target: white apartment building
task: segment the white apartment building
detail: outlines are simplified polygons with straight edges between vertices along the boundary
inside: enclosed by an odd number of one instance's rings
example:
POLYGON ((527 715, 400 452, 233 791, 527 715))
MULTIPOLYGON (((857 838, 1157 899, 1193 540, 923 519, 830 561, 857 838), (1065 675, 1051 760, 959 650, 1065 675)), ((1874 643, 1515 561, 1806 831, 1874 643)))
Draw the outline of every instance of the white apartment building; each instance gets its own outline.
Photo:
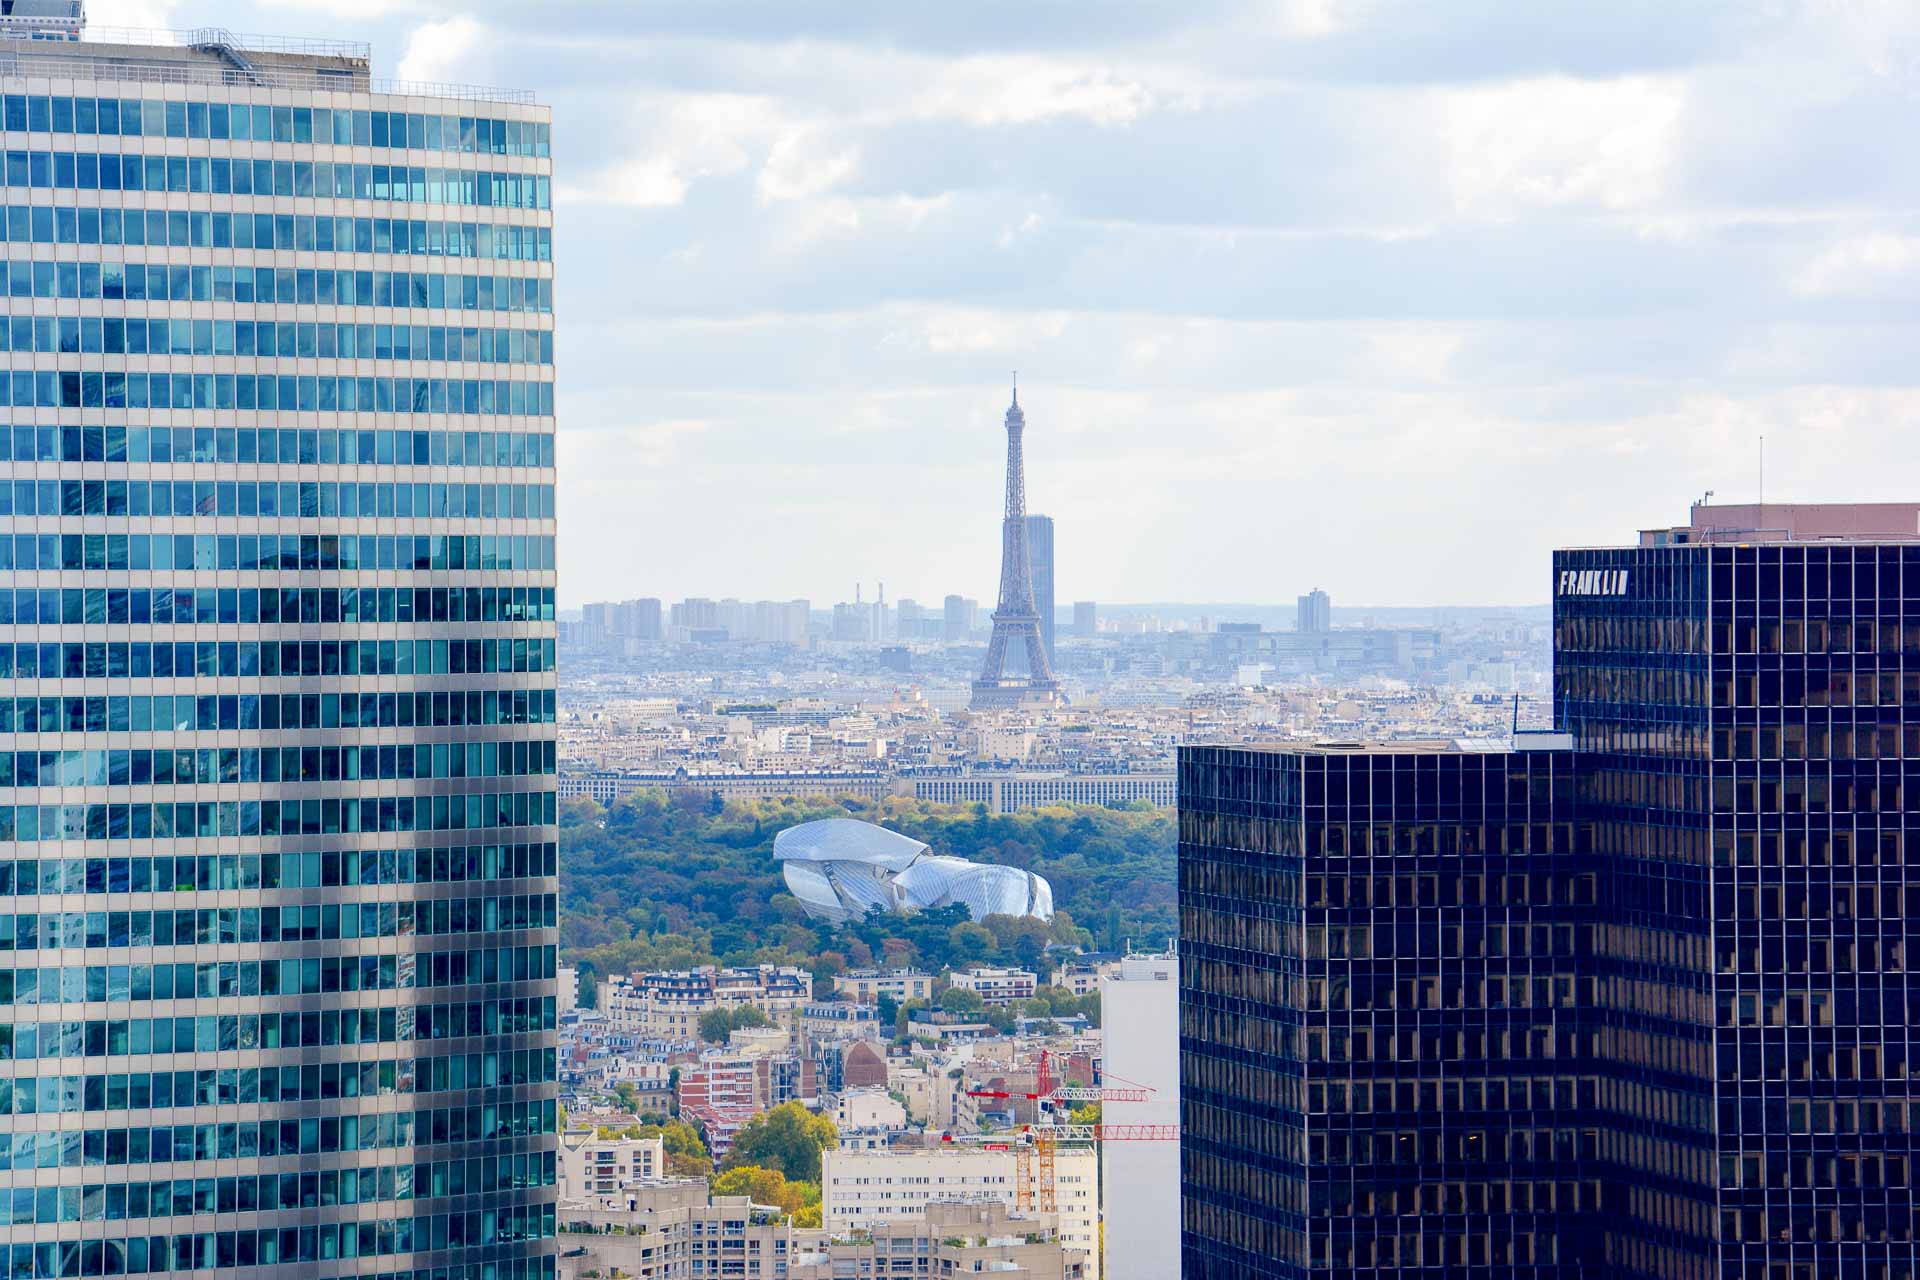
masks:
POLYGON ((1034 972, 1008 968, 976 967, 972 969, 956 970, 949 975, 950 985, 956 988, 973 991, 988 1005, 1005 1005, 1017 1000, 1032 999, 1037 989, 1037 976, 1034 972))
POLYGON ((904 1128, 908 1121, 907 1108, 885 1089, 868 1087, 850 1090, 839 1095, 834 1104, 833 1119, 837 1128, 844 1132, 856 1130, 883 1130, 904 1128))
POLYGON ((933 975, 915 970, 887 970, 865 969, 849 971, 835 976, 833 982, 836 994, 862 1003, 874 1003, 883 995, 902 1003, 912 999, 927 999, 931 997, 934 979, 933 975))
POLYGON ((604 1139, 596 1136, 594 1129, 569 1129, 560 1136, 557 1170, 560 1200, 568 1200, 615 1194, 631 1184, 659 1180, 666 1176, 664 1141, 661 1137, 604 1139))
MULTIPOLYGON (((928 1204, 945 1201, 996 1202, 1016 1209, 1018 1182, 1015 1152, 972 1145, 945 1145, 917 1150, 870 1151, 829 1148, 823 1154, 822 1187, 823 1227, 836 1237, 861 1228, 869 1230, 924 1215, 928 1204)), ((1055 1162, 1055 1194, 1061 1243, 1089 1255, 1084 1280, 1099 1280, 1099 1219, 1097 1158, 1091 1146, 1059 1147, 1055 1162)), ((1169 1280, 1178 1275, 1177 1267, 1156 1280, 1169 1280)))
MULTIPOLYGON (((1117 973, 1101 982, 1104 1077, 1108 1085, 1136 1084, 1154 1090, 1147 1102, 1104 1102, 1103 1121, 1110 1125, 1180 1124, 1177 955, 1130 955, 1120 962, 1117 973)), ((1178 1142, 1107 1142, 1101 1146, 1109 1280, 1162 1280, 1180 1273, 1180 1160, 1178 1142)))

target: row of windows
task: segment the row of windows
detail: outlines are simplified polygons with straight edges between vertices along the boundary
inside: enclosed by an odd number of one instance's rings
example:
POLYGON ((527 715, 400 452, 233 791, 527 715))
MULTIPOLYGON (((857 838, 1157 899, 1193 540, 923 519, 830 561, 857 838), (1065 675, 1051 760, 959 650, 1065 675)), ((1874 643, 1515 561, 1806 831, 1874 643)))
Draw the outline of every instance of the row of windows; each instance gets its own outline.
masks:
MULTIPOLYGON (((383 937, 437 936, 457 933, 511 931, 557 927, 555 894, 498 894, 484 897, 451 897, 399 902, 351 902, 302 906, 231 907, 149 911, 88 911, 0 916, 0 950, 268 943, 383 937)), ((166 966, 149 997, 140 971, 127 980, 124 968, 23 969, 41 994, 92 992, 93 976, 105 982, 108 991, 131 980, 134 998, 173 998, 176 990, 165 977, 166 966), (66 974, 58 991, 44 992, 51 975, 66 974)), ((12 970, 0 969, 0 1001, 10 1000, 15 990, 12 970)), ((224 975, 224 981, 250 982, 244 975, 235 978, 229 964, 216 969, 202 966, 202 976, 224 975)), ((272 989, 236 992, 240 994, 280 994, 272 989)), ((20 885, 17 892, 32 897, 34 886, 20 885)), ((274 988, 278 983, 269 976, 258 981, 274 988)), ((320 957, 294 963, 320 965, 320 957)), ((182 988, 180 998, 191 998, 192 990, 182 988)), ((43 883, 37 892, 51 892, 43 883)))
POLYGON ((0 515, 41 516, 144 516, 306 518, 385 517, 431 519, 552 519, 554 510, 552 485, 301 481, 159 480, 15 480, 9 484, 0 478, 0 515))
POLYGON ((107 804, 48 806, 0 806, 0 839, 29 843, 40 841, 204 839, 230 837, 348 834, 356 832, 453 831, 556 824, 555 794, 534 792, 485 793, 289 801, 233 801, 180 804, 107 804))
MULTIPOLYGON (((60 1101, 48 1110, 98 1112, 331 1100, 553 1082, 557 1065, 557 1049, 548 1047, 483 1053, 302 1063, 150 1073, 143 1072, 50 1077, 60 1098, 78 1098, 77 1105, 60 1101)), ((33 1086, 37 1112, 39 1095, 37 1083, 33 1086)))
MULTIPOLYGON (((442 898, 417 903, 371 902, 301 906, 230 907, 151 911, 83 911, 0 914, 0 951, 304 942, 375 937, 441 936, 455 933, 512 931, 556 927, 554 895, 515 894, 483 898, 442 898)), ((337 957, 314 957, 300 962, 341 968, 337 957)), ((346 957, 345 968, 362 958, 378 960, 380 956, 346 957)), ((415 986, 411 977, 401 977, 399 988, 415 986)), ((271 990, 249 994, 292 994, 293 990, 271 990)), ((277 976, 260 980, 278 988, 277 976)), ((389 954, 383 962, 390 967, 395 959, 389 954)))
MULTIPOLYGON (((457 933, 511 931, 557 927, 554 894, 507 894, 473 898, 452 897, 402 902, 353 902, 309 905, 225 907, 151 911, 101 910, 0 915, 0 951, 273 943, 381 937, 437 936, 457 933)), ((156 998, 173 998, 173 988, 164 981, 156 998)), ((25 973, 54 973, 58 970, 21 970, 25 973)), ((10 995, 14 988, 10 976, 4 989, 10 995)), ((303 963, 320 964, 317 956, 303 963)))
POLYGON ((0 532, 0 570, 45 571, 75 570, 323 572, 369 570, 410 571, 506 570, 549 571, 555 567, 553 537, 535 535, 442 535, 410 537, 265 535, 23 534, 9 536, 0 532))
POLYGON ((494 639, 266 642, 238 641, 167 644, 85 643, 0 645, 0 678, 57 679, 304 676, 517 673, 554 670, 555 640, 535 638, 494 639))
POLYGON ((111 426, 22 426, 0 431, 0 461, 110 463, 244 463, 317 465, 484 466, 552 468, 555 464, 555 441, 552 432, 337 430, 213 427, 111 426))
MULTIPOLYGON (((86 1111, 143 1111, 149 1107, 194 1107, 241 1102, 233 1087, 254 1080, 253 1068, 215 1071, 162 1071, 156 1075, 54 1075, 17 1080, 0 1079, 0 1111, 14 1115, 69 1115, 86 1111)), ((149 1162, 131 1156, 148 1142, 144 1128, 73 1129, 0 1135, 0 1169, 73 1169, 149 1162)), ((154 1131, 153 1146, 179 1149, 179 1159, 231 1159, 245 1143, 274 1149, 246 1151, 246 1155, 276 1155, 284 1129, 272 1124, 273 1134, 238 1132, 231 1126, 194 1126, 182 1145, 179 1125, 154 1131)), ((342 1064, 342 1080, 356 1079, 363 1095, 406 1093, 398 1085, 417 1065, 472 1056, 457 1053, 450 1059, 408 1057, 342 1064), (375 1067, 380 1089, 367 1088, 367 1067, 375 1067)), ((497 1000, 486 1003, 489 1024, 506 1030, 487 1034, 522 1034, 541 1030, 541 1000, 497 1000)), ((384 1135, 372 1147, 359 1140, 345 1150, 386 1150, 412 1144, 396 1136, 412 1126, 420 1111, 386 1111, 345 1120, 378 1126, 384 1135)), ((259 1101, 286 1102, 291 1082, 314 1070, 315 1063, 259 1068, 259 1101)), ((375 1044, 381 1037, 371 1032, 361 1039, 361 1026, 370 1008, 346 1016, 355 1040, 335 1040, 340 1044, 375 1044)), ((308 1140, 296 1137, 296 1154, 308 1140)), ((302 1084, 297 1096, 312 1097, 302 1084)), ((295 1125, 316 1125, 314 1118, 295 1125)), ((333 1019, 336 1032, 343 1019, 333 1019)))
POLYGON ((555 691, 537 690, 267 695, 190 695, 144 697, 0 698, 0 733, 173 732, 272 729, 315 729, 555 723, 555 691))
MULTIPOLYGON (((414 1133, 473 1132, 454 1141, 475 1141, 553 1131, 551 1112, 543 1119, 537 1110, 554 1104, 534 1102, 465 1109, 460 1118, 449 1118, 444 1109, 385 1112, 249 1124, 163 1126, 155 1129, 57 1130, 12 1134, 10 1142, 0 1137, 0 1169, 66 1168, 182 1160, 246 1158, 325 1151, 389 1149, 414 1145, 414 1133)), ((78 1113, 105 1109, 112 1100, 91 1086, 121 1078, 137 1083, 142 1077, 68 1075, 0 1081, 0 1100, 11 1115, 78 1113)), ((324 1042, 334 1044, 393 1042, 396 1036, 376 1034, 392 1025, 394 1009, 387 1009, 377 1027, 367 1026, 368 1009, 321 1020, 321 1028, 353 1036, 324 1042)), ((539 1009, 525 1010, 537 1000, 482 1002, 491 1013, 487 1024, 506 1029, 486 1034, 515 1034, 539 1030, 539 1009)), ((197 1097, 189 1102, 178 1087, 197 1073, 173 1072, 174 1106, 204 1105, 197 1097)), ((156 1091, 167 1072, 152 1077, 156 1091)))
POLYGON ((411 166, 299 160, 249 160, 239 158, 7 149, 0 171, 0 185, 14 189, 88 190, 347 199, 534 210, 552 209, 549 175, 433 166, 411 166))
POLYGON ((553 331, 467 327, 307 323, 233 320, 15 316, 0 328, 0 350, 18 353, 57 353, 425 360, 504 364, 552 364, 553 331))
POLYGON ((551 314, 553 307, 551 278, 411 272, 15 260, 7 263, 6 293, 13 298, 302 305, 370 306, 551 314))
POLYGON ((0 625, 77 625, 107 623, 155 625, 394 622, 532 622, 553 620, 553 589, 530 587, 335 588, 168 588, 156 589, 86 588, 0 589, 0 625))
POLYGON ((0 1189, 0 1226, 107 1221, 234 1212, 263 1212, 374 1203, 446 1195, 483 1195, 499 1191, 556 1185, 554 1153, 535 1152, 452 1161, 412 1163, 316 1173, 167 1180, 161 1181, 0 1189))
POLYGON ((0 860, 0 896, 65 893, 176 893, 316 887, 440 883, 556 876, 558 846, 550 842, 476 846, 444 846, 435 848, 231 854, 166 857, 83 857, 0 860))
POLYGON ((16 370, 4 382, 12 407, 139 409, 190 409, 299 412, 367 412, 554 416, 552 382, 468 379, 359 377, 103 371, 16 370))
POLYGON ((38 516, 335 518, 378 517, 433 519, 552 519, 554 512, 552 485, 301 481, 155 480, 16 480, 9 484, 0 478, 0 515, 38 516))
MULTIPOLYGON (((459 1016, 446 1018, 439 1036, 434 1035, 430 1016, 434 1005, 350 1009, 339 1013, 275 1013, 79 1022, 23 1023, 0 1027, 0 1052, 14 1061, 155 1054, 270 1051, 335 1045, 399 1043, 482 1034, 470 1028, 486 1024, 484 1013, 469 1017, 463 1002, 459 1016)), ((17 1079, 0 1078, 0 1114, 28 1115, 81 1109, 85 1099, 78 1087, 82 1077, 22 1076, 17 1079)), ((528 1019, 506 1016, 497 1010, 490 1022, 510 1028, 528 1019)), ((472 1002, 476 1008, 505 1001, 472 1002)), ((474 964, 475 982, 479 982, 480 965, 474 964)), ((466 985, 459 982, 421 985, 466 985)))
POLYGON ((351 747, 223 748, 149 750, 80 750, 0 753, 0 788, 27 787, 153 786, 236 783, 299 783, 339 781, 532 776, 555 773, 556 741, 488 740, 480 742, 351 747))
POLYGON ((0 240, 22 243, 253 249, 259 251, 346 252, 551 262, 552 232, 549 226, 417 219, 83 207, 37 204, 1 206, 0 240))
MULTIPOLYGON (((181 1234, 4 1246, 11 1253, 6 1263, 10 1280, 54 1280, 61 1277, 138 1275, 240 1267, 295 1266, 310 1274, 315 1264, 344 1259, 396 1256, 425 1250, 464 1249, 503 1242, 548 1239, 554 1235, 556 1211, 553 1205, 504 1205, 484 1212, 397 1218, 293 1228, 181 1234)), ((443 1274, 458 1273, 466 1280, 552 1280, 554 1259, 530 1257, 400 1273, 394 1280, 435 1280, 443 1274)))
MULTIPOLYGON (((412 986, 410 970, 403 973, 397 956, 389 954, 280 960, 80 966, 37 969, 0 969, 0 1004, 24 1007, 69 1003, 272 996, 363 990, 403 990, 412 986)), ((420 918, 440 933, 498 931, 492 927, 467 930, 468 916, 449 921, 446 912, 422 911, 420 918)), ((364 929, 369 908, 376 911, 396 905, 366 903, 357 908, 364 929)), ((521 903, 519 920, 529 919, 531 908, 521 903)))
MULTIPOLYGON (((313 1039, 291 1040, 287 1036, 318 1034, 317 1027, 303 1025, 307 1015, 268 1013, 170 1018, 8 1023, 0 1026, 0 1062, 224 1051, 243 1051, 307 1047, 322 1043, 313 1039)), ((533 980, 551 976, 530 963, 510 964, 513 959, 532 960, 540 949, 522 948, 444 953, 423 953, 418 957, 422 980, 413 985, 418 988, 461 986, 479 982, 533 980)), ((422 1006, 420 1018, 399 1020, 397 1041, 437 1039, 431 1020, 425 1016, 432 1006, 422 1006)), ((333 991, 393 990, 392 984, 384 987, 337 986, 333 991)), ((31 1090, 36 1078, 23 1076, 16 1085, 31 1090)), ((0 1081, 0 1106, 4 1106, 7 1087, 0 1081)), ((357 977, 356 967, 346 972, 357 977)))
POLYGON ((216 102, 7 94, 4 99, 4 128, 9 132, 61 133, 346 145, 535 157, 550 155, 549 123, 466 116, 216 102))

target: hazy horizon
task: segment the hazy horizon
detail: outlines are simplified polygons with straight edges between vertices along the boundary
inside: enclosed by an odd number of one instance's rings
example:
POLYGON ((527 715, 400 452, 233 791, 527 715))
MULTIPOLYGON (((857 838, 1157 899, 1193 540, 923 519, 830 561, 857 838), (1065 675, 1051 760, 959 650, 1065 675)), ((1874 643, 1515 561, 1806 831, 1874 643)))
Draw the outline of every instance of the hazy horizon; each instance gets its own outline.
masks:
POLYGON ((1885 4, 1543 6, 1514 0, 1119 3, 1088 9, 1051 0, 961 6, 507 3, 496 0, 93 0, 98 25, 205 26, 372 40, 377 75, 524 86, 554 107, 562 600, 736 592, 843 599, 856 581, 886 580, 890 596, 989 592, 997 574, 1002 412, 1015 368, 1028 418, 1029 507, 1059 522, 1059 598, 1285 596, 1319 583, 1341 596, 1420 605, 1538 597, 1555 546, 1625 543, 1638 527, 1677 522, 1701 492, 1751 497, 1761 434, 1775 500, 1886 500, 1917 496, 1900 458, 1919 402, 1910 386, 1920 245, 1911 132, 1887 127, 1911 105, 1920 8, 1885 4))

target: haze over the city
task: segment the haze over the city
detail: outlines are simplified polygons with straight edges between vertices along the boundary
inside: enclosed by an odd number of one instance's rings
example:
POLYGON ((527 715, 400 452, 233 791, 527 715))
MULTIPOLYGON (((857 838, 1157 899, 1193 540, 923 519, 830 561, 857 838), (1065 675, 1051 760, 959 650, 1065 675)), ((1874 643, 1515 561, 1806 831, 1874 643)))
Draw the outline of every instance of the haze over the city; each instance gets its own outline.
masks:
POLYGON ((1712 489, 1724 500, 1751 496, 1764 433, 1770 497, 1905 498, 1909 475, 1875 463, 1911 434, 1916 246, 1913 138, 1880 126, 1910 110, 1920 14, 1912 5, 1261 3, 1082 4, 561 4, 118 0, 93 6, 93 23, 329 33, 345 20, 372 42, 380 75, 539 86, 555 108, 561 336, 562 601, 698 594, 836 599, 883 578, 891 596, 990 595, 997 563, 1001 411, 1016 367, 1029 413, 1029 506, 1058 520, 1063 598, 1283 600, 1319 581, 1346 601, 1412 605, 1543 601, 1542 546, 1614 541, 1712 489))

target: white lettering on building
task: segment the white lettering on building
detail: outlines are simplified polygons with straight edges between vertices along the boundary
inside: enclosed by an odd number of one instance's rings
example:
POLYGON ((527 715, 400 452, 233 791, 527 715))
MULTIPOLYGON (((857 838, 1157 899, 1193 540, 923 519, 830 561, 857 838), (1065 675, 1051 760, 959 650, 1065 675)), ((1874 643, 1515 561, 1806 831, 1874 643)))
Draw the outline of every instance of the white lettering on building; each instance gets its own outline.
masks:
POLYGON ((1623 596, 1628 594, 1629 571, 1622 569, 1609 570, 1562 570, 1558 577, 1557 594, 1564 596, 1623 596))

